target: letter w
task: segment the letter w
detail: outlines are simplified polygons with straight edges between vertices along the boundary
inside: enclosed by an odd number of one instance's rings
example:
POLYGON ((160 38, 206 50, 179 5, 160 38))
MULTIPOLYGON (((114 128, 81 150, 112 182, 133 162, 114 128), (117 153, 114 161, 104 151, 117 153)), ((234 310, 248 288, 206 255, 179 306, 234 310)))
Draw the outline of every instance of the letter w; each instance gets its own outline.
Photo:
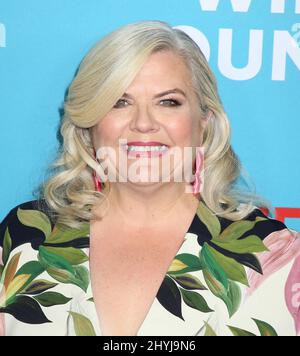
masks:
MULTIPOLYGON (((248 12, 249 8, 251 4, 252 0, 231 0, 232 7, 234 12, 248 12)), ((203 11, 217 11, 217 9, 219 5, 219 0, 199 0, 200 4, 201 7, 203 11)))

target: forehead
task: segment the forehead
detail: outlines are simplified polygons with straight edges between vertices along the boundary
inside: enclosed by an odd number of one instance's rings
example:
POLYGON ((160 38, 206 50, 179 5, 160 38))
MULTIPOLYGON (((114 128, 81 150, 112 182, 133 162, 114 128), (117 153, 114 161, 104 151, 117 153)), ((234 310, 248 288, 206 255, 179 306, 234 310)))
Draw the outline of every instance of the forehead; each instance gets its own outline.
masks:
POLYGON ((190 83, 191 77, 189 70, 186 65, 183 59, 173 52, 164 50, 166 51, 155 52, 151 54, 148 58, 143 65, 132 83, 131 87, 134 87, 135 85, 145 83, 146 80, 148 84, 163 84, 168 81, 175 87, 182 85, 187 85, 190 83))

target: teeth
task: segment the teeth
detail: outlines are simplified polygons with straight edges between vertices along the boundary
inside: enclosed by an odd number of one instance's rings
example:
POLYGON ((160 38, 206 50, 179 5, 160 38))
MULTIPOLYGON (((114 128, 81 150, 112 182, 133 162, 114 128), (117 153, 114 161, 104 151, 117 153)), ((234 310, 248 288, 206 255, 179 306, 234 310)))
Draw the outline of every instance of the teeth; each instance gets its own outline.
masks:
POLYGON ((140 151, 144 152, 155 151, 163 151, 167 150, 167 146, 164 145, 160 146, 135 146, 129 145, 131 146, 126 145, 127 150, 130 151, 140 151))

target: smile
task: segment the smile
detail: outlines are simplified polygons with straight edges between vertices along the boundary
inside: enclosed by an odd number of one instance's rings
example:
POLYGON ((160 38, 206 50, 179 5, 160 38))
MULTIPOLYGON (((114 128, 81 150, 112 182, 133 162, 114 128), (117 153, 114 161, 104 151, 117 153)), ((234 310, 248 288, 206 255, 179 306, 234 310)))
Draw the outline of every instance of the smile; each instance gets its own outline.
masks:
POLYGON ((144 157, 154 157, 161 156, 166 153, 169 149, 169 147, 164 145, 158 146, 148 146, 150 145, 145 146, 137 145, 139 146, 131 145, 123 145, 122 148, 126 151, 128 156, 131 157, 143 156, 144 157))
POLYGON ((140 152, 155 151, 165 151, 169 148, 168 147, 164 145, 160 146, 139 146, 129 145, 131 146, 126 145, 127 150, 130 151, 140 152))

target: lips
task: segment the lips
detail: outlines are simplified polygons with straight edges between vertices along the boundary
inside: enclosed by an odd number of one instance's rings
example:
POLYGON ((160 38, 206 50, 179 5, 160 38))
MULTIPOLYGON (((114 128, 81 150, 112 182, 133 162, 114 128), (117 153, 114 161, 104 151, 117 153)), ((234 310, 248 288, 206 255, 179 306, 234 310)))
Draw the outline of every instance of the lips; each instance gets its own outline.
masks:
POLYGON ((169 149, 169 145, 167 145, 157 141, 131 141, 126 144, 122 145, 122 147, 125 151, 129 157, 159 157, 165 154, 169 149), (146 147, 150 147, 147 150, 146 147))
POLYGON ((128 146, 165 146, 169 147, 169 145, 159 142, 153 141, 144 142, 142 141, 132 141, 127 143, 128 146))

